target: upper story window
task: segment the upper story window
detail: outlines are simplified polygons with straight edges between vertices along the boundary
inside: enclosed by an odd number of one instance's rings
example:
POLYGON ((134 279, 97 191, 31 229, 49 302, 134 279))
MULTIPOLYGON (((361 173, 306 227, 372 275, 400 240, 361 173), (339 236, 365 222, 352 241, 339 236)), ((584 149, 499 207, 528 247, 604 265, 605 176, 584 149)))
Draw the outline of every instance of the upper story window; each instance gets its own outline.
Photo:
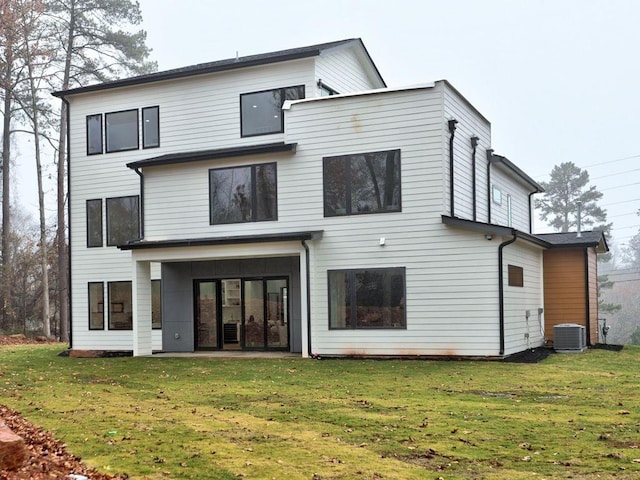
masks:
POLYGON ((323 161, 324 217, 359 214, 389 212, 396 212, 401 210, 401 187, 400 150, 386 151, 330 157, 325 157, 323 161))
POLYGON ((331 329, 355 329, 374 328, 401 329, 406 328, 405 301, 405 267, 396 267, 394 268, 381 268, 346 270, 333 270, 328 272, 329 300, 329 325, 331 329))
POLYGON ((102 114, 96 114, 86 116, 86 133, 87 151, 87 155, 102 154, 103 152, 102 123, 102 114))
POLYGON ((159 125, 159 106, 154 106, 152 107, 147 107, 142 109, 142 130, 143 148, 152 148, 160 146, 159 125))
POLYGON ((107 113, 105 114, 106 132, 106 151, 107 153, 139 149, 138 116, 138 109, 124 111, 107 113))
POLYGON ((106 203, 107 231, 107 246, 113 246, 122 245, 130 241, 140 239, 139 199, 138 195, 121 197, 107 198, 106 203))
POLYGON ((87 236, 87 247, 103 247, 102 206, 102 199, 92 199, 86 201, 86 214, 87 236))
POLYGON ((263 135, 284 132, 284 119, 282 111, 282 106, 286 100, 295 100, 305 98, 305 90, 303 85, 243 94, 240 95, 241 119, 241 137, 263 135))
POLYGON ((223 224, 262 221, 277 220, 277 196, 276 163, 269 163, 236 167, 214 169, 210 170, 210 224, 223 224))

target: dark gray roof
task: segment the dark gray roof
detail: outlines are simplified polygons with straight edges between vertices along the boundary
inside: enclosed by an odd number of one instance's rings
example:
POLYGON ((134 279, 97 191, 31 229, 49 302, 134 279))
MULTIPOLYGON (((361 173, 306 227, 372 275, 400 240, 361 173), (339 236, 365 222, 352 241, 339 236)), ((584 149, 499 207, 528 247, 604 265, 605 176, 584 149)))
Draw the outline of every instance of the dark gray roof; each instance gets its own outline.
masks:
POLYGON ((576 232, 536 234, 536 236, 547 242, 553 247, 558 248, 587 247, 599 247, 598 251, 605 252, 609 250, 606 240, 606 237, 602 231, 582 231, 579 238, 576 232))
POLYGON ((359 45, 362 49, 370 63, 372 69, 378 77, 381 83, 386 86, 377 68, 373 62, 361 39, 355 38, 296 48, 260 54, 209 62, 160 72, 153 73, 97 84, 61 91, 54 92, 53 96, 62 97, 76 94, 161 81, 212 73, 262 65, 318 56, 324 50, 340 46, 359 45))
POLYGON ((533 187, 538 193, 544 192, 543 187, 534 180, 507 158, 501 155, 491 154, 490 158, 492 163, 497 163, 502 164, 505 166, 527 183, 533 187))
POLYGON ((202 246, 209 246, 239 244, 260 243, 294 241, 311 240, 322 238, 323 230, 315 231, 288 232, 269 234, 232 236, 188 239, 149 241, 143 240, 133 241, 117 247, 123 250, 154 249, 155 248, 172 248, 202 246))
POLYGON ((296 143, 275 142, 275 143, 244 146, 195 151, 182 152, 163 155, 133 162, 127 164, 127 167, 133 169, 154 166, 210 160, 218 158, 228 158, 242 156, 284 152, 295 152, 296 143))

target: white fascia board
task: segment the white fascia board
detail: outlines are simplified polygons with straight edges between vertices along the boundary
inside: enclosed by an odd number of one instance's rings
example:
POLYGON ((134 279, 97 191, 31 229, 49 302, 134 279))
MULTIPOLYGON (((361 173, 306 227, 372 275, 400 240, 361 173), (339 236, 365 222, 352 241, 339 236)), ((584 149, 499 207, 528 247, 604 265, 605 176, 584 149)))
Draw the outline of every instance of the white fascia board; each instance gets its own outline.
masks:
POLYGON ((308 98, 297 100, 286 100, 283 105, 282 110, 290 110, 293 105, 312 102, 325 101, 329 101, 335 99, 353 97, 386 93, 390 93, 434 88, 436 86, 436 82, 428 82, 430 83, 418 84, 409 86, 394 88, 387 88, 367 90, 321 97, 308 98))

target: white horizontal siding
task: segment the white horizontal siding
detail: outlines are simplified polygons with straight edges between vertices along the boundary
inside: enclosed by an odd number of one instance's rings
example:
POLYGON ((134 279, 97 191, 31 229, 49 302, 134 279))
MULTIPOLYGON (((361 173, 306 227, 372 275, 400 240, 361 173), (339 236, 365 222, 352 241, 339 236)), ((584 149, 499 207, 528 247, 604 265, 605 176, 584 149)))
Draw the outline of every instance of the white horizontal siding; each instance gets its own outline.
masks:
POLYGON ((504 266, 505 335, 505 354, 507 355, 527 349, 541 346, 544 342, 544 317, 538 317, 538 308, 544 307, 542 252, 540 248, 531 246, 521 241, 516 242, 504 248, 504 266), (523 287, 508 286, 508 264, 522 267, 524 276, 523 287), (531 315, 527 321, 526 314, 528 309, 531 315))
POLYGON ((334 49, 323 52, 315 59, 316 67, 316 78, 331 88, 340 93, 345 93, 368 90, 381 87, 384 85, 373 84, 366 72, 363 68, 354 50, 350 48, 342 48, 340 49, 334 49))
POLYGON ((492 223, 505 226, 509 226, 508 213, 508 196, 511 197, 511 226, 521 231, 530 233, 529 206, 529 196, 530 190, 512 176, 507 174, 501 169, 492 164, 491 171, 491 181, 492 185, 500 189, 502 193, 502 201, 500 205, 492 201, 491 210, 491 219, 492 223))
POLYGON ((449 135, 448 125, 445 125, 447 155, 444 160, 444 170, 447 176, 447 184, 445 204, 445 211, 450 215, 466 219, 473 220, 473 207, 475 201, 477 221, 488 222, 487 194, 487 150, 491 148, 491 128, 490 123, 474 110, 460 94, 445 82, 439 82, 443 91, 443 95, 445 122, 452 119, 457 120, 453 146, 454 156, 454 206, 455 212, 450 212, 449 189, 449 135), (478 137, 475 159, 476 185, 476 194, 474 199, 473 192, 473 178, 472 157, 473 149, 470 141, 473 136, 478 137))

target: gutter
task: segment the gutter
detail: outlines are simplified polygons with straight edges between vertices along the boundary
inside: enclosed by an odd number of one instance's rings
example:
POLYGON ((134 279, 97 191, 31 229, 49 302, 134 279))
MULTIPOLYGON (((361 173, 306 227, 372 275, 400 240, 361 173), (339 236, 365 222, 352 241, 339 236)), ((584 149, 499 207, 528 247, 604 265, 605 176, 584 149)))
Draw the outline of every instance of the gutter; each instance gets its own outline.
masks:
POLYGON ((477 193, 476 180, 476 152, 479 139, 477 136, 472 136, 470 140, 471 140, 472 152, 472 204, 473 212, 472 217, 475 222, 477 219, 477 204, 476 197, 477 193))
POLYGON ((304 238, 301 242, 305 250, 306 273, 306 277, 307 317, 307 336, 308 358, 315 358, 312 349, 311 343, 312 339, 311 330, 311 315, 310 292, 310 251, 305 239, 304 238))
POLYGON ((448 121, 449 133, 450 133, 449 144, 449 172, 450 194, 450 216, 455 218, 455 213, 454 209, 455 205, 454 198, 454 154, 453 150, 455 133, 457 121, 458 120, 452 119, 448 121))
POLYGON ((500 346, 499 355, 503 357, 505 350, 505 321, 504 298, 504 277, 503 254, 503 249, 517 240, 517 231, 513 230, 512 233, 512 238, 500 244, 498 252, 498 258, 499 266, 498 264, 499 282, 499 314, 500 346))
POLYGON ((66 120, 67 126, 66 131, 67 143, 66 147, 67 175, 67 215, 68 239, 67 254, 68 258, 67 279, 67 290, 65 293, 67 297, 68 311, 67 310, 68 322, 69 351, 73 349, 73 326, 72 315, 71 274, 72 270, 71 239, 72 232, 71 225, 71 193, 70 170, 71 165, 70 158, 70 143, 71 139, 70 130, 70 103, 64 96, 60 96, 60 98, 66 106, 66 120))

